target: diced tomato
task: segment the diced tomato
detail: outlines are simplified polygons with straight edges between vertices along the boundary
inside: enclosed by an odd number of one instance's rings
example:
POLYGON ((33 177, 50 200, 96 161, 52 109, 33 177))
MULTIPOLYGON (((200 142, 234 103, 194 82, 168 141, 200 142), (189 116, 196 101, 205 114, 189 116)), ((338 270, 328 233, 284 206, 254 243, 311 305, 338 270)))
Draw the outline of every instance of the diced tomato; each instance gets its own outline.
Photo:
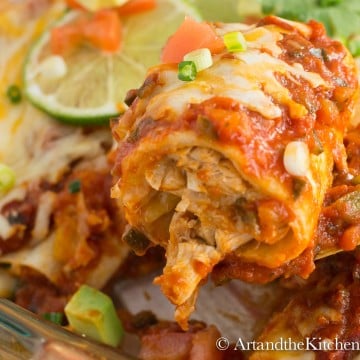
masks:
POLYGON ((192 345, 192 333, 169 332, 165 333, 146 334, 141 337, 141 347, 139 359, 147 360, 170 359, 176 360, 177 359, 189 359, 189 355, 192 345), (166 357, 163 355, 166 354, 166 357))
POLYGON ((342 235, 339 242, 339 246, 345 251, 350 251, 354 249, 358 244, 358 243, 360 236, 360 225, 354 225, 347 228, 342 235))
POLYGON ((82 40, 82 35, 80 30, 79 32, 79 23, 71 23, 73 24, 68 24, 61 26, 53 28, 51 32, 51 38, 50 42, 52 53, 55 54, 62 55, 76 48, 80 44, 82 40))
POLYGON ((208 48, 213 53, 218 53, 224 48, 224 44, 222 38, 218 36, 210 25, 204 22, 200 23, 187 16, 184 21, 173 35, 169 39, 162 51, 161 59, 163 63, 178 63, 183 60, 184 55, 191 51, 201 48, 208 48))
POLYGON ((66 2, 68 6, 69 7, 75 9, 84 9, 82 5, 81 7, 80 3, 79 5, 76 0, 66 0, 66 2))
POLYGON ((124 16, 130 15, 142 12, 151 10, 155 8, 157 4, 156 5, 156 0, 131 0, 119 7, 117 9, 119 15, 124 16))
POLYGON ((192 344, 192 348, 190 354, 190 360, 222 360, 223 356, 222 352, 217 349, 215 345, 217 340, 221 336, 219 332, 215 326, 212 325, 207 328, 199 331, 193 334, 192 344))
POLYGON ((102 10, 97 12, 91 20, 85 24, 83 26, 82 32, 85 39, 95 46, 104 51, 113 52, 118 50, 121 44, 122 36, 122 27, 121 22, 118 15, 115 10, 102 10))
POLYGON ((120 19, 116 11, 114 10, 102 10, 95 13, 92 17, 88 18, 82 17, 75 22, 54 28, 51 32, 51 49, 54 54, 64 55, 67 52, 71 51, 84 41, 87 41, 96 47, 103 51, 112 52, 116 51, 120 48, 122 39, 122 27, 120 19))

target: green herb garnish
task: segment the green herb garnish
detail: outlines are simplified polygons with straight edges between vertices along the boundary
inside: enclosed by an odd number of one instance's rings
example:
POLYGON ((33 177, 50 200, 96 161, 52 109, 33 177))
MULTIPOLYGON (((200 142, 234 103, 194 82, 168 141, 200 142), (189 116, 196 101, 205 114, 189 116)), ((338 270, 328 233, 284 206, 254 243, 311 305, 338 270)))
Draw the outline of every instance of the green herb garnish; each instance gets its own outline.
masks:
POLYGON ((81 184, 80 180, 75 180, 71 182, 70 182, 68 186, 68 189, 70 193, 75 194, 73 193, 78 193, 81 189, 81 184))
POLYGON ((50 313, 45 313, 44 312, 43 317, 49 321, 50 321, 58 325, 61 325, 63 321, 64 315, 63 313, 59 312, 48 312, 50 313))
POLYGON ((360 50, 358 44, 352 39, 360 33, 360 1, 352 0, 259 0, 261 5, 263 14, 271 14, 288 19, 305 22, 314 19, 324 24, 328 35, 344 43, 349 49, 353 56, 360 56, 360 50))
POLYGON ((12 85, 8 87, 6 94, 11 103, 16 104, 20 102, 22 98, 22 96, 20 88, 16 85, 12 85))
POLYGON ((183 61, 178 64, 178 78, 183 81, 192 81, 196 79, 197 71, 195 63, 192 61, 183 61))

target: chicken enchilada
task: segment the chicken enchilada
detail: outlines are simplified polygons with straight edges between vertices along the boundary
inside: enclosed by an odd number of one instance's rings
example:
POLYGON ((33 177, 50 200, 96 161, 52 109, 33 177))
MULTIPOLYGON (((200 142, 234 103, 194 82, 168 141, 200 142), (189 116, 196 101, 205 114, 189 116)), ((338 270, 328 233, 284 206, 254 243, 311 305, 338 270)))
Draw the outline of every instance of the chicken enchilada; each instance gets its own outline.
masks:
MULTIPOLYGON (((332 167, 346 172, 346 156, 342 137, 350 123, 357 85, 357 74, 355 64, 344 46, 326 36, 324 28, 318 23, 311 22, 307 25, 287 21, 274 17, 266 17, 255 26, 213 23, 209 25, 216 41, 223 39, 230 33, 241 33, 246 42, 246 48, 234 52, 225 47, 213 50, 211 66, 199 72, 193 81, 178 80, 178 64, 174 60, 150 69, 143 86, 132 95, 130 108, 113 127, 114 138, 119 142, 115 170, 117 184, 113 187, 112 196, 119 199, 128 223, 149 239, 139 253, 152 243, 165 246, 167 263, 161 276, 156 279, 165 294, 177 307, 176 319, 186 328, 186 321, 194 306, 198 287, 216 265, 228 255, 233 254, 238 258, 263 266, 271 270, 296 258, 314 245, 313 240, 323 199, 332 182, 332 167)), ((302 275, 307 276, 312 269, 311 263, 302 275)))
MULTIPOLYGON (((0 281, 3 286, 11 280, 17 303, 38 313, 62 311, 71 294, 83 283, 101 289, 117 271, 141 273, 143 264, 132 255, 128 257, 129 249, 151 262, 151 254, 154 249, 158 264, 163 265, 162 251, 157 255, 158 244, 164 248, 166 265, 155 281, 176 308, 175 318, 180 325, 158 321, 151 315, 138 318, 146 325, 128 331, 143 331, 141 357, 145 359, 164 357, 164 350, 157 347, 158 340, 174 352, 195 353, 199 342, 201 351, 216 358, 225 358, 213 349, 219 330, 196 322, 187 323, 200 288, 210 275, 217 285, 234 278, 257 283, 267 283, 279 277, 307 278, 315 269, 315 259, 354 249, 360 236, 358 161, 359 131, 354 111, 357 100, 357 68, 349 52, 341 43, 328 37, 322 25, 314 21, 304 24, 269 16, 252 25, 236 23, 200 23, 188 17, 163 49, 162 64, 150 68, 142 87, 128 92, 126 99, 126 112, 111 124, 113 136, 117 143, 113 151, 111 134, 107 126, 73 127, 59 123, 25 101, 9 104, 8 99, 1 99, 4 112, 0 114, 0 159, 16 173, 15 186, 0 197, 0 281), (13 275, 22 279, 19 287, 13 275)), ((7 44, 9 60, 17 64, 35 35, 64 10, 64 2, 43 1, 36 6, 20 7, 25 15, 41 21, 24 29, 14 27, 12 36, 29 37, 11 56, 11 41, 7 44)), ((296 318, 294 303, 303 305, 301 293, 264 330, 260 339, 276 339, 269 329, 274 323, 284 335, 290 325, 283 318, 296 318)), ((0 85, 21 83, 19 66, 1 72, 0 85)), ((307 285, 306 292, 318 286, 317 276, 323 276, 332 263, 325 258, 307 285)), ((348 268, 330 286, 347 285, 348 268)), ((321 286, 314 299, 325 299, 321 286)))

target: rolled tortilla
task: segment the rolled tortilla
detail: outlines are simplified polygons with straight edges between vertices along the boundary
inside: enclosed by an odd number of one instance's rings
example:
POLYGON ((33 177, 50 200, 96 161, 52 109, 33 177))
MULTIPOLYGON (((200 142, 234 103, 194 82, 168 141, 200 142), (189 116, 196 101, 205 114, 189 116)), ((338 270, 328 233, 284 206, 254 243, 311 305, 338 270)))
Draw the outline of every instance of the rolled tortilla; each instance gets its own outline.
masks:
MULTIPOLYGON (((185 82, 178 79, 178 64, 164 64, 151 68, 142 87, 134 93, 131 106, 113 127, 114 138, 118 141, 117 158, 114 174, 117 181, 112 190, 112 196, 119 199, 127 220, 136 231, 146 235, 150 242, 166 248, 167 263, 161 276, 155 280, 165 294, 177 307, 175 317, 183 327, 187 328, 187 319, 194 307, 199 286, 216 265, 229 254, 271 269, 293 260, 313 245, 313 238, 325 192, 331 186, 333 166, 346 171, 346 156, 343 144, 343 134, 349 125, 357 87, 356 67, 347 50, 338 42, 328 38, 322 26, 315 22, 304 24, 286 21, 276 17, 267 17, 255 26, 215 23, 211 25, 218 36, 239 30, 247 41, 247 51, 237 52, 222 51, 212 56, 213 65, 198 73, 194 81, 185 82)), ((146 242, 144 248, 136 248, 139 254, 145 252, 146 242)))
MULTIPOLYGON (((109 129, 102 127, 89 129, 65 125, 53 119, 33 106, 23 97, 21 102, 13 105, 5 95, 0 97, 0 162, 10 167, 16 175, 16 184, 7 194, 0 191, 0 268, 7 264, 3 270, 19 276, 24 268, 41 274, 52 282, 62 291, 69 293, 84 282, 99 289, 113 276, 128 254, 128 247, 120 241, 124 225, 114 200, 109 199, 111 179, 107 153, 113 143, 109 129), (75 180, 81 185, 74 193, 70 193, 69 186, 75 180)), ((0 87, 3 93, 13 84, 21 85, 23 64, 30 47, 41 32, 60 17, 66 9, 65 1, 47 0, 25 0, 20 2, 10 1, 1 1, 0 22, 0 87)), ((13 295, 13 289, 6 289, 3 281, 2 292, 13 295)))

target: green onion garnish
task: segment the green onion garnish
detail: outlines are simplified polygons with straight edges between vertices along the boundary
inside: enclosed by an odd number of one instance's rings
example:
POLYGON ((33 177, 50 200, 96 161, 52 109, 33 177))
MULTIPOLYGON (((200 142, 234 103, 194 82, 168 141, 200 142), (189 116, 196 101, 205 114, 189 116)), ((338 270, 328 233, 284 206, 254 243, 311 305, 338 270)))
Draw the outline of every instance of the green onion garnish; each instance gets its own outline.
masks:
POLYGON ((223 38, 226 47, 229 52, 238 52, 245 51, 247 48, 247 43, 242 33, 238 31, 234 31, 236 32, 231 32, 224 35, 223 38))
POLYGON ((14 185, 16 181, 16 175, 14 171, 8 166, 4 164, 0 164, 0 194, 5 193, 11 189, 14 185))
POLYGON ((195 80, 197 73, 196 65, 195 65, 194 61, 183 61, 178 64, 178 79, 182 80, 183 81, 191 81, 195 80))
POLYGON ((197 72, 199 72, 205 69, 210 67, 213 63, 212 56, 210 50, 207 48, 201 48, 190 52, 185 55, 183 59, 185 61, 193 61, 195 64, 197 72))
POLYGON ((13 104, 16 104, 20 102, 22 98, 21 92, 19 87, 15 85, 12 85, 8 87, 6 95, 13 104))
POLYGON ((45 313, 44 312, 43 317, 49 321, 50 321, 56 324, 61 325, 63 321, 64 316, 63 313, 59 312, 48 312, 50 313, 45 313))
POLYGON ((75 180, 70 183, 69 182, 68 188, 69 192, 73 194, 79 192, 81 188, 81 184, 80 180, 77 179, 75 180))

